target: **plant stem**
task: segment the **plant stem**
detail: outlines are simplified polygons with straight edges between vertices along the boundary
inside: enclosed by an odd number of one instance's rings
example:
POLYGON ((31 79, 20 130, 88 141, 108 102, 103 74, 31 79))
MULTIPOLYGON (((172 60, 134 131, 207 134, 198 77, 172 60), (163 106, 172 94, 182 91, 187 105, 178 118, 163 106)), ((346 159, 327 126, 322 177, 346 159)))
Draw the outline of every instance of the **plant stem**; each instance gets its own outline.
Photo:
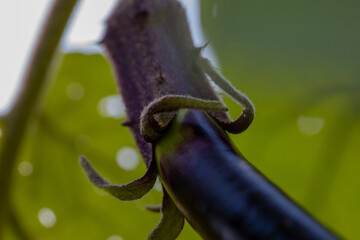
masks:
POLYGON ((46 84, 53 60, 58 46, 68 21, 78 0, 54 0, 45 20, 41 31, 22 80, 22 86, 17 98, 10 111, 4 120, 4 125, 2 151, 0 153, 0 239, 1 236, 9 202, 10 190, 13 168, 21 146, 22 141, 34 113, 38 109, 43 90, 46 84))

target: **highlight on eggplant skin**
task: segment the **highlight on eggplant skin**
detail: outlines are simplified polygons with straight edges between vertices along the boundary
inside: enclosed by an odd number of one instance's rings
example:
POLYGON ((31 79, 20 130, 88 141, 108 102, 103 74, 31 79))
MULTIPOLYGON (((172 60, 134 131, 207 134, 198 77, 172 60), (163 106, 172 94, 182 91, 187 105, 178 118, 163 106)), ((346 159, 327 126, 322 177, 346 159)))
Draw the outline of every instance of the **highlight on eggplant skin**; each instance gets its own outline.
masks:
POLYGON ((285 195, 282 191, 271 183, 247 161, 232 145, 227 135, 204 112, 191 110, 189 111, 181 110, 166 135, 157 143, 156 158, 160 176, 166 189, 178 207, 192 226, 197 230, 204 239, 221 239, 225 240, 240 239, 318 239, 329 240, 338 238, 330 232, 285 195))

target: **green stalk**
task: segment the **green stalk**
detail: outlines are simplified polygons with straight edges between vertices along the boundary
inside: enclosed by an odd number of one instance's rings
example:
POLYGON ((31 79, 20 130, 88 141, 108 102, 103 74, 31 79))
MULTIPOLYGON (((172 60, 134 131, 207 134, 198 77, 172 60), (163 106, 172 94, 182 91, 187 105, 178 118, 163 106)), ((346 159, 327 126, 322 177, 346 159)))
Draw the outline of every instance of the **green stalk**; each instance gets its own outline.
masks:
POLYGON ((12 175, 14 166, 25 134, 35 112, 38 108, 44 88, 46 84, 53 60, 58 46, 69 19, 78 0, 54 0, 45 20, 30 60, 23 77, 21 89, 11 109, 4 119, 3 142, 0 154, 0 237, 1 239, 7 212, 9 205, 12 175))

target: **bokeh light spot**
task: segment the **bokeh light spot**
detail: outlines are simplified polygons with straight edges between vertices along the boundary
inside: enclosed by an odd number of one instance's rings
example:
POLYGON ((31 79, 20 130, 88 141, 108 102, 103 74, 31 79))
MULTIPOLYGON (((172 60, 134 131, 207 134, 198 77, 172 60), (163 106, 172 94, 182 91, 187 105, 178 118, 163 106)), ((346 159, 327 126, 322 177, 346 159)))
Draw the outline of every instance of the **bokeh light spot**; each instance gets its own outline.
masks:
POLYGON ((38 216, 38 218, 40 222, 44 227, 49 228, 53 227, 55 225, 56 221, 56 216, 52 210, 48 208, 43 208, 39 211, 38 216))
POLYGON ((162 184, 159 178, 158 177, 154 185, 153 189, 159 192, 162 192, 162 184))
POLYGON ((108 117, 116 119, 124 118, 125 116, 125 106, 120 96, 118 95, 111 95, 102 99, 101 99, 98 105, 98 111, 100 115, 104 117, 108 117))
POLYGON ((100 196, 105 196, 109 194, 105 191, 99 188, 94 186, 94 188, 93 188, 96 194, 100 196))
POLYGON ((319 133, 323 127, 324 125, 324 120, 323 118, 313 117, 303 116, 299 116, 297 121, 297 125, 299 129, 303 134, 310 135, 315 135, 319 133))
POLYGON ((30 162, 24 161, 19 164, 18 169, 19 173, 23 176, 28 176, 32 173, 33 169, 33 165, 30 162))
POLYGON ((133 170, 138 166, 139 162, 139 158, 138 154, 134 148, 130 147, 123 147, 118 151, 116 155, 116 159, 118 166, 127 171, 133 170))
POLYGON ((73 82, 69 84, 66 89, 66 93, 69 98, 70 99, 74 101, 79 100, 83 97, 84 93, 84 88, 82 84, 75 82, 73 82))
POLYGON ((212 17, 215 18, 217 17, 218 13, 218 4, 214 4, 213 6, 212 13, 212 17))
POLYGON ((108 236, 107 240, 123 240, 123 238, 117 235, 113 235, 109 237, 108 236))

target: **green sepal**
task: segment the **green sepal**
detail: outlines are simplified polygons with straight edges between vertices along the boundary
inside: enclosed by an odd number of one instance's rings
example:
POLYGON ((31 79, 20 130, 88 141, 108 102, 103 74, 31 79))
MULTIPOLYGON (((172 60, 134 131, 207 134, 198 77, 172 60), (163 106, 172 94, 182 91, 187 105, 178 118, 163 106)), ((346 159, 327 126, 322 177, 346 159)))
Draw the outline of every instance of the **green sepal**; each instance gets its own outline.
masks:
POLYGON ((168 194, 164 188, 163 190, 164 194, 163 197, 163 201, 161 209, 161 217, 160 221, 148 237, 148 240, 175 240, 178 236, 182 230, 184 225, 184 218, 182 214, 178 209, 173 201, 168 194))
POLYGON ((96 186, 104 190, 120 200, 125 201, 130 201, 142 198, 146 193, 150 191, 153 187, 157 178, 157 174, 156 167, 154 162, 151 163, 147 171, 143 177, 132 182, 127 184, 121 185, 117 185, 110 183, 100 176, 90 163, 84 156, 80 156, 80 164, 84 171, 87 177, 90 181, 92 183, 96 186))
POLYGON ((208 100, 196 98, 190 96, 180 95, 167 95, 155 100, 148 105, 142 112, 141 117, 141 123, 140 127, 141 129, 141 133, 147 142, 153 142, 161 137, 161 133, 166 127, 160 125, 154 117, 155 114, 162 113, 177 111, 180 109, 197 109, 207 111, 221 112, 225 112, 229 109, 219 101, 215 100, 208 100))

